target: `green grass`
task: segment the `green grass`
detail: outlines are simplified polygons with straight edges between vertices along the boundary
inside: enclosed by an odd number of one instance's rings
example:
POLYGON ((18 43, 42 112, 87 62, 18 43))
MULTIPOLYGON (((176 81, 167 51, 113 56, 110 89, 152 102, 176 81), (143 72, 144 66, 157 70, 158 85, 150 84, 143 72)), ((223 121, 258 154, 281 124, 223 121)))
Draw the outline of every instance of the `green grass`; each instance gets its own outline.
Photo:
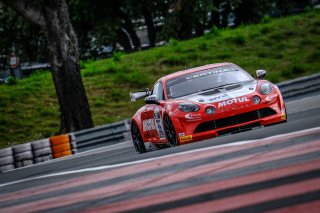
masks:
MULTIPOLYGON (((179 41, 171 39, 168 46, 151 49, 130 54, 115 53, 112 58, 98 61, 81 61, 83 79, 89 100, 95 125, 100 125, 132 117, 136 110, 143 105, 143 99, 130 104, 129 92, 152 87, 153 83, 162 76, 179 70, 217 62, 227 61, 235 63, 252 73, 257 69, 266 69, 268 73, 267 78, 274 83, 289 79, 312 74, 320 71, 320 15, 316 10, 307 13, 279 19, 266 18, 263 24, 242 26, 236 29, 228 29, 224 30, 213 28, 210 33, 198 38, 186 41, 179 41)), ((0 148, 51 136, 58 133, 59 127, 59 120, 58 105, 50 72, 39 72, 26 79, 18 81, 13 85, 0 85, 0 148)))

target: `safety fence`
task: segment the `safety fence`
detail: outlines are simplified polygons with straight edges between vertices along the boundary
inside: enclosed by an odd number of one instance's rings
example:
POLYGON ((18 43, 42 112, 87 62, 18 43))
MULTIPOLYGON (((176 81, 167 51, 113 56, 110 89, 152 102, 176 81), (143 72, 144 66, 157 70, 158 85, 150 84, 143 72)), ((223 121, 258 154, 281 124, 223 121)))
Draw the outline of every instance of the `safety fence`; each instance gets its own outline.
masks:
POLYGON ((110 145, 129 140, 131 140, 130 127, 131 121, 129 120, 124 120, 122 121, 121 121, 110 124, 99 126, 95 128, 87 129, 73 133, 73 134, 76 139, 77 148, 78 152, 81 152, 93 149, 102 147, 108 145, 110 145))
POLYGON ((308 76, 299 78, 292 80, 285 81, 277 84, 281 92, 284 99, 287 99, 301 95, 304 95, 310 93, 315 92, 320 90, 320 73, 319 73, 308 76))

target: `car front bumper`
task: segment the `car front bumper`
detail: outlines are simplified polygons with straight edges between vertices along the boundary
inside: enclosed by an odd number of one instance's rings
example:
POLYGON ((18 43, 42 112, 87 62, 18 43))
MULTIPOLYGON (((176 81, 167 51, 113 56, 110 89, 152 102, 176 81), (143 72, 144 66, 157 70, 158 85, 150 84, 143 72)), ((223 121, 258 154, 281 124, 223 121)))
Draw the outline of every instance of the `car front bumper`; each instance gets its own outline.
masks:
POLYGON ((283 122, 286 122, 287 118, 285 107, 280 93, 274 92, 265 96, 255 93, 249 96, 245 96, 250 100, 248 103, 232 104, 219 108, 217 104, 202 105, 199 111, 191 113, 178 112, 173 116, 171 117, 175 126, 177 136, 179 144, 189 143, 203 140, 223 135, 239 132, 283 122), (218 109, 213 115, 207 115, 205 112, 205 108, 210 105, 218 109), (259 104, 255 104, 251 101, 253 96, 258 96, 262 99, 259 104))

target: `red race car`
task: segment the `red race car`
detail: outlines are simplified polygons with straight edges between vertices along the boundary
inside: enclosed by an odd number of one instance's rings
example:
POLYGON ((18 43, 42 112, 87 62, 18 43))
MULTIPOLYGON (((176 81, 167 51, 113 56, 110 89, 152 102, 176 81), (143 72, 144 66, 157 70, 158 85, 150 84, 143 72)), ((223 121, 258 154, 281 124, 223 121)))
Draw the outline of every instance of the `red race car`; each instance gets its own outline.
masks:
POLYGON ((266 80, 261 80, 266 74, 266 70, 256 70, 256 80, 243 69, 232 63, 217 63, 176 72, 163 77, 156 82, 152 91, 147 90, 138 92, 130 93, 131 101, 146 97, 145 100, 146 105, 140 108, 132 118, 131 131, 133 143, 138 153, 146 153, 145 142, 149 142, 159 147, 166 146, 174 146, 198 141, 215 137, 222 135, 229 134, 278 123, 285 122, 287 118, 285 107, 281 94, 277 86, 266 80))

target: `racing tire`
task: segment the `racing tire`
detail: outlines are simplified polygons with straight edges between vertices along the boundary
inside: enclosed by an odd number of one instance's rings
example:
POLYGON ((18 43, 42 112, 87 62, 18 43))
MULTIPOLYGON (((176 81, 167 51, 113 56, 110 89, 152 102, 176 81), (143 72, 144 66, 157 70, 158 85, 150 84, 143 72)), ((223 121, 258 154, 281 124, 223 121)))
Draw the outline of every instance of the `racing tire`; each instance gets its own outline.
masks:
POLYGON ((141 154, 146 152, 147 151, 145 147, 144 142, 142 138, 141 134, 138 127, 136 123, 132 122, 131 128, 132 140, 135 148, 137 152, 139 152, 141 154))
POLYGON ((0 173, 1 173, 11 170, 15 169, 15 166, 12 164, 7 164, 9 165, 0 166, 0 173))
POLYGON ((51 146, 55 146, 63 144, 68 144, 70 141, 69 135, 65 134, 63 135, 53 136, 49 138, 51 146))
POLYGON ((36 158, 43 156, 51 155, 52 153, 52 151, 50 147, 47 147, 49 148, 45 148, 36 150, 33 151, 33 156, 36 158))
POLYGON ((13 156, 8 156, 4 157, 1 157, 0 160, 0 166, 5 166, 6 165, 13 164, 14 163, 14 159, 13 156))
POLYGON ((33 160, 21 160, 23 161, 19 161, 15 162, 15 168, 19 168, 27 166, 33 165, 33 160))
POLYGON ((54 153, 52 154, 53 158, 56 158, 54 159, 58 158, 70 156, 72 155, 72 151, 70 149, 69 151, 65 151, 57 153, 54 153))
POLYGON ((41 140, 35 141, 31 143, 32 149, 35 150, 50 148, 50 143, 49 139, 45 139, 41 140))
POLYGON ((46 155, 48 156, 43 156, 35 158, 34 157, 34 162, 35 164, 43 162, 48 161, 53 159, 51 155, 46 155))
POLYGON ((69 151, 71 150, 71 146, 70 143, 66 143, 68 144, 64 144, 53 146, 51 147, 52 153, 58 153, 62 152, 69 151))
POLYGON ((12 147, 13 153, 15 155, 19 153, 21 153, 28 152, 32 150, 31 145, 31 143, 28 143, 24 144, 16 145, 12 147))
POLYGON ((32 160, 33 158, 33 153, 30 151, 25 151, 27 152, 18 153, 13 156, 15 161, 15 162, 28 160, 32 160))
POLYGON ((167 139, 167 144, 169 147, 173 147, 178 145, 178 142, 174 125, 172 121, 169 116, 165 115, 164 118, 164 128, 167 139))
POLYGON ((13 154, 13 152, 11 147, 8 148, 0 149, 0 158, 10 156, 14 155, 13 154))

